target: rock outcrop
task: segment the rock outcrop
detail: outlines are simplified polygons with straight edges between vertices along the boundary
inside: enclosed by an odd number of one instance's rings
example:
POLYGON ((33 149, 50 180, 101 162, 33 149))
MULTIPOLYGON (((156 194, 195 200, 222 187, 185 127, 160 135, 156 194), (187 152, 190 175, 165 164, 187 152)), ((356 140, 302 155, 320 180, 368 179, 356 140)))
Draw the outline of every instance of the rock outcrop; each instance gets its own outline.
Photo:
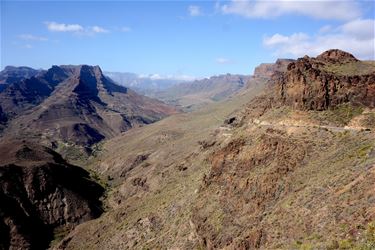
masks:
POLYGON ((45 249, 53 238, 53 230, 60 227, 71 228, 78 224, 96 217, 102 213, 100 197, 105 189, 90 179, 89 173, 79 167, 68 164, 59 154, 47 148, 33 144, 16 141, 10 141, 1 143, 0 148, 1 161, 0 166, 0 249, 45 249))
POLYGON ((311 58, 307 56, 300 58, 296 61, 289 64, 285 73, 278 73, 272 76, 276 84, 277 98, 281 100, 282 104, 286 104, 298 109, 305 110, 324 110, 335 107, 340 104, 345 103, 350 103, 356 105, 363 105, 369 107, 375 107, 375 71, 371 70, 366 72, 358 70, 366 66, 365 62, 358 61, 352 54, 338 50, 329 50, 315 58, 311 58))
POLYGON ((358 62, 359 60, 357 59, 351 54, 347 52, 337 49, 333 49, 326 51, 316 57, 316 59, 329 62, 332 63, 343 63, 354 62, 358 62))

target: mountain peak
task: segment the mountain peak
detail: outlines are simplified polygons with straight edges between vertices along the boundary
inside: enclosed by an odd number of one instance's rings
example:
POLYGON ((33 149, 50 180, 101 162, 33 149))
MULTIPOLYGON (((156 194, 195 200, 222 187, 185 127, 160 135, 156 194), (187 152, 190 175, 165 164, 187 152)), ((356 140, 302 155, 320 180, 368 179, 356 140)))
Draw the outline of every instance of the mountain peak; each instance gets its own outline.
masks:
POLYGON ((324 52, 318 56, 317 55, 317 59, 325 61, 338 62, 355 62, 359 60, 356 58, 351 54, 347 52, 337 49, 332 49, 324 52))

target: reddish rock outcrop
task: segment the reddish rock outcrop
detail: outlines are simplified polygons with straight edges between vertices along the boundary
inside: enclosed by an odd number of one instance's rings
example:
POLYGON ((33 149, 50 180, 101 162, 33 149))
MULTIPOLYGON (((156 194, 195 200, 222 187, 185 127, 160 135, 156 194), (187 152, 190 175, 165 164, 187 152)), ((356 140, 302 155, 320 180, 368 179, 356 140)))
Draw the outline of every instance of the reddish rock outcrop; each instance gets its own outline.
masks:
POLYGON ((360 61, 357 59, 351 54, 347 52, 337 49, 332 49, 327 51, 326 51, 316 57, 316 59, 326 61, 333 63, 340 63, 351 62, 355 62, 360 61))
POLYGON ((283 104, 289 105, 302 110, 324 110, 338 105, 344 103, 350 103, 356 105, 364 105, 370 107, 375 107, 375 71, 367 72, 364 74, 349 74, 350 68, 356 68, 361 67, 360 62, 352 54, 338 50, 329 50, 314 58, 305 57, 289 64, 286 72, 273 74, 273 79, 276 84, 276 94, 283 104))

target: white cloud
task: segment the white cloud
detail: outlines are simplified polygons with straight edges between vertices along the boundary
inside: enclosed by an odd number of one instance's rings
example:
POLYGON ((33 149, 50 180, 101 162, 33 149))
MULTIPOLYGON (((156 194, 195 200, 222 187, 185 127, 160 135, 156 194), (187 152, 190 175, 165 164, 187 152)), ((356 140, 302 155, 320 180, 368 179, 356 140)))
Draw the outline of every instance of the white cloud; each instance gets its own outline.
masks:
POLYGON ((81 25, 77 24, 68 24, 52 22, 45 22, 46 25, 48 30, 55 32, 80 32, 84 30, 84 29, 81 25))
POLYGON ((341 30, 346 34, 351 35, 357 38, 358 39, 362 39, 366 40, 369 39, 374 38, 375 28, 375 20, 367 19, 358 19, 347 23, 340 27, 341 30))
POLYGON ((198 16, 202 15, 202 12, 199 6, 192 5, 191 4, 188 8, 189 15, 192 16, 198 16))
POLYGON ((121 31, 124 32, 130 32, 131 30, 131 28, 126 26, 125 26, 121 28, 121 31))
POLYGON ((231 63, 231 59, 230 61, 229 59, 220 57, 221 58, 216 58, 216 63, 221 64, 227 64, 231 63))
POLYGON ((37 36, 29 34, 22 34, 17 37, 23 40, 36 41, 47 41, 48 39, 49 38, 38 36, 37 36))
POLYGON ((352 20, 350 19, 358 18, 361 14, 360 8, 357 2, 353 1, 344 1, 332 0, 328 1, 312 0, 280 0, 276 1, 262 0, 232 0, 231 3, 221 6, 222 13, 227 14, 234 14, 249 18, 272 18, 284 15, 295 14, 307 16, 319 19, 352 20))
POLYGON ((53 22, 45 22, 45 24, 48 30, 54 32, 69 32, 78 35, 83 35, 92 36, 96 34, 103 33, 109 33, 110 31, 102 27, 96 25, 92 26, 87 26, 85 27, 79 24, 68 24, 53 22))
POLYGON ((266 36, 263 40, 263 45, 273 50, 276 56, 287 56, 300 57, 306 55, 315 56, 326 50, 335 48, 344 50, 354 54, 357 57, 361 59, 375 59, 375 29, 374 31, 375 24, 375 20, 369 19, 364 20, 360 19, 350 21, 340 26, 333 28, 331 33, 323 33, 319 32, 313 36, 303 33, 297 33, 287 36, 288 35, 275 34, 271 36, 266 36))
POLYGON ((94 26, 91 28, 92 32, 97 33, 108 33, 109 31, 101 27, 97 26, 94 26))
POLYGON ((272 46, 280 44, 284 44, 295 43, 301 42, 306 40, 309 38, 308 35, 307 35, 303 33, 296 33, 290 36, 285 36, 277 33, 272 36, 265 39, 264 41, 264 45, 268 46, 272 46))

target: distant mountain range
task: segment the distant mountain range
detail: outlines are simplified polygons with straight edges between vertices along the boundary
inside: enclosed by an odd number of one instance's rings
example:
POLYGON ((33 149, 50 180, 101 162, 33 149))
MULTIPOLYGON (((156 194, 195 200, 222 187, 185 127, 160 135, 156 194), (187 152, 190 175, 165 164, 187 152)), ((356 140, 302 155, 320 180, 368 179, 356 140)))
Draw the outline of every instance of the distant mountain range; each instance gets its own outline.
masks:
POLYGON ((185 110, 193 110, 210 103, 223 100, 233 95, 246 86, 248 82, 252 77, 249 75, 238 75, 226 74, 189 82, 181 83, 159 91, 149 91, 146 95, 159 99, 167 103, 181 107, 185 110))
POLYGON ((0 92, 1 92, 6 88, 7 84, 14 83, 23 79, 28 78, 29 78, 36 75, 39 71, 32 68, 26 67, 22 67, 6 66, 3 71, 0 72, 0 92))
POLYGON ((0 93, 0 122, 5 128, 2 134, 23 137, 35 136, 47 142, 52 142, 54 147, 58 147, 62 143, 71 143, 84 146, 89 146, 100 141, 105 138, 110 138, 131 128, 154 122, 164 117, 177 112, 175 108, 167 105, 160 101, 143 96, 123 86, 116 85, 110 78, 104 76, 99 66, 78 65, 80 66, 64 65, 62 66, 53 66, 49 69, 37 71, 29 68, 22 67, 18 68, 12 67, 7 67, 0 74, 4 87, 0 93))
POLYGON ((180 107, 186 111, 190 111, 210 103, 220 101, 231 96, 245 86, 251 77, 250 75, 235 75, 229 74, 214 76, 207 78, 197 80, 193 80, 170 78, 164 78, 157 75, 142 76, 132 73, 106 72, 104 73, 118 84, 129 87, 144 95, 161 100, 169 104, 180 107))

